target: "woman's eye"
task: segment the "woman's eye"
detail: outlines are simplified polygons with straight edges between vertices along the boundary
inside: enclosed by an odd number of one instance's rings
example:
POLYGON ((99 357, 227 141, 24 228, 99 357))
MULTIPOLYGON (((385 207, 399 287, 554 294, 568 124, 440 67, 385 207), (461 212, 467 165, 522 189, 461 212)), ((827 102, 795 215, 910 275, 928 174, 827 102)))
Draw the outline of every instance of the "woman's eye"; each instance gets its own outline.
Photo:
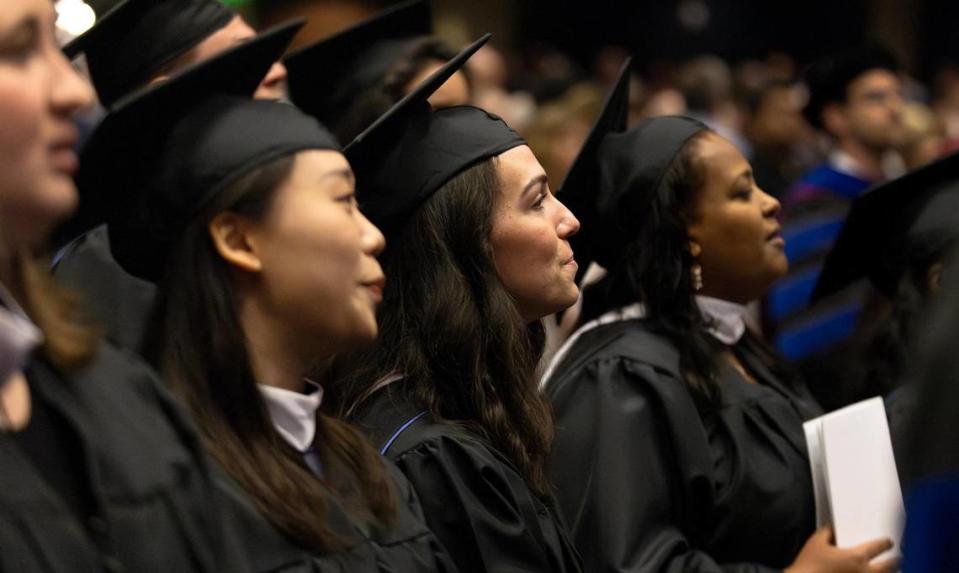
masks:
POLYGON ((343 204, 347 206, 348 211, 352 211, 355 205, 356 201, 355 194, 350 194, 341 196, 336 199, 336 201, 343 204))
POLYGON ((545 200, 547 196, 547 193, 541 192, 536 200, 531 207, 535 210, 540 210, 543 208, 545 200))

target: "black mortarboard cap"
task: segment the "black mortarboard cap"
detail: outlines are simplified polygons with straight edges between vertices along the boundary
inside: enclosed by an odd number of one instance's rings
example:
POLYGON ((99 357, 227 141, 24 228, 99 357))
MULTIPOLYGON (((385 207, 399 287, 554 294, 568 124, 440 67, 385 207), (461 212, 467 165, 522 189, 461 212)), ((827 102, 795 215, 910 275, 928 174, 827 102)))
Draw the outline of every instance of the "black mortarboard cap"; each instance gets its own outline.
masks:
POLYGON ((235 17, 235 13, 217 0, 123 0, 99 20, 91 29, 64 46, 63 51, 71 59, 82 53, 86 55, 90 76, 102 104, 109 108, 121 97, 142 86, 167 63, 189 50, 226 25, 235 17))
POLYGON ((418 206, 459 173, 481 161, 498 155, 513 148, 527 143, 499 117, 473 106, 461 106, 432 111, 427 100, 448 78, 464 65, 467 59, 489 40, 488 33, 461 52, 395 105, 349 144, 345 151, 356 175, 358 197, 365 214, 388 236, 405 222, 418 206))
POLYGON ((346 30, 297 51, 286 58, 284 62, 288 71, 288 88, 291 101, 327 125, 332 126, 339 122, 357 97, 383 79, 398 57, 403 53, 402 44, 414 38, 432 34, 432 12, 429 0, 412 0, 390 8, 346 30))
POLYGON ((922 258, 943 252, 959 235, 959 154, 954 154, 878 186, 856 198, 840 233, 824 263, 813 296, 814 302, 862 278, 867 278, 886 296, 893 297, 903 274, 922 258))
POLYGON ((813 127, 822 128, 821 112, 829 103, 845 101, 847 88, 852 82, 865 72, 876 69, 882 69, 897 72, 899 68, 894 56, 881 46, 874 44, 867 44, 837 55, 825 58, 810 65, 803 73, 803 80, 809 91, 809 99, 802 113, 813 127))
POLYGON ((623 65, 618 77, 607 97, 596 120, 568 172, 559 190, 560 199, 574 214, 581 223, 580 231, 568 239, 579 264, 577 280, 581 279, 592 260, 592 236, 598 222, 597 214, 600 172, 599 165, 599 148, 606 136, 612 133, 621 133, 626 130, 629 110, 629 93, 632 61, 630 57, 623 65))
POLYGON ((701 132, 709 129, 705 124, 692 118, 677 116, 664 116, 645 120, 624 133, 611 133, 600 143, 598 156, 599 182, 596 195, 597 203, 591 241, 592 258, 607 270, 620 261, 624 253, 624 248, 637 233, 636 222, 642 218, 662 186, 664 177, 673 161, 692 138, 701 132))
POLYGON ((106 116, 83 153, 78 181, 82 195, 92 191, 101 195, 105 217, 110 227, 111 251, 122 267, 133 275, 153 282, 162 277, 169 251, 184 228, 219 194, 244 175, 272 160, 307 149, 339 149, 336 140, 314 119, 288 104, 250 99, 258 84, 295 35, 302 22, 278 27, 217 57, 201 63, 167 81, 126 97, 106 116))

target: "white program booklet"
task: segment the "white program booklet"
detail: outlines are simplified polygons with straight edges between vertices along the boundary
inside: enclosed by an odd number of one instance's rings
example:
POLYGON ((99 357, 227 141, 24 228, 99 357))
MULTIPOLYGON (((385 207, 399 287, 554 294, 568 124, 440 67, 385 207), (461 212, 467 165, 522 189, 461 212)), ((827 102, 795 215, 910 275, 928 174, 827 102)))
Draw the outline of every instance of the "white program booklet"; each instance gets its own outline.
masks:
POLYGON ((883 399, 878 397, 860 402, 810 421, 804 424, 815 495, 817 526, 833 525, 837 547, 848 547, 879 538, 887 537, 893 540, 895 547, 877 558, 881 559, 898 555, 904 519, 904 506, 883 399))

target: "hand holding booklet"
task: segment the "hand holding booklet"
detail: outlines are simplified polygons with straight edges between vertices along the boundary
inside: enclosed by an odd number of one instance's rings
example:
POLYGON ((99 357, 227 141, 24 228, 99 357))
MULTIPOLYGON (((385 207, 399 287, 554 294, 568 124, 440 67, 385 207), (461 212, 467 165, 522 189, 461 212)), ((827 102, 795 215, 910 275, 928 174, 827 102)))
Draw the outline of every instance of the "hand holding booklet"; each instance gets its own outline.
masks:
POLYGON ((879 559, 898 555, 903 526, 904 506, 883 400, 878 397, 857 403, 842 409, 809 421, 804 424, 815 495, 817 526, 833 525, 837 547, 849 547, 880 538, 891 538, 895 545, 879 559))

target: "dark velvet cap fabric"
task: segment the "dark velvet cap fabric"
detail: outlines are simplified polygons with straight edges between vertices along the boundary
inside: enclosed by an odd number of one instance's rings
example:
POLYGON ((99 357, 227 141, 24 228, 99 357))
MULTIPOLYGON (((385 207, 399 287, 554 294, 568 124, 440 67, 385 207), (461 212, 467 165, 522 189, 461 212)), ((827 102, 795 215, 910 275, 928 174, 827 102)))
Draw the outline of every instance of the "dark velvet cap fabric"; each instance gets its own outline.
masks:
POLYGON ((460 106, 433 111, 427 99, 489 39, 487 35, 465 49, 398 103, 347 146, 345 153, 356 173, 358 198, 365 214, 389 236, 403 224, 418 206, 459 173, 485 159, 496 156, 517 146, 525 145, 525 141, 498 116, 472 106, 460 106))
POLYGON ((132 275, 155 282, 162 277, 170 250, 181 232, 221 193, 241 177, 270 161, 308 149, 339 149, 337 141, 316 120, 288 104, 270 101, 255 101, 250 98, 271 65, 286 48, 302 23, 298 22, 279 27, 180 74, 174 78, 125 98, 106 116, 83 153, 78 181, 81 194, 98 193, 110 231, 111 249, 117 261, 132 275))
POLYGON ((701 132, 709 129, 706 125, 692 118, 677 116, 649 118, 624 133, 609 133, 599 145, 598 160, 599 179, 591 243, 593 259, 604 268, 611 268, 623 256, 624 248, 636 233, 634 221, 643 210, 649 207, 662 185, 663 179, 673 161, 692 138, 701 132))
POLYGON ((621 133, 626 130, 629 108, 629 93, 631 70, 631 58, 623 64, 618 77, 607 97, 585 141, 559 189, 559 195, 564 204, 571 210, 580 222, 580 231, 568 239, 579 264, 577 280, 582 278, 593 259, 593 243, 600 220, 598 212, 599 203, 600 157, 599 152, 600 146, 607 136, 614 133, 621 133))
POLYGON ((110 108, 120 98, 143 85, 167 63, 186 52, 229 23, 237 15, 217 0, 125 0, 106 14, 89 30, 65 46, 64 53, 72 59, 81 53, 86 55, 92 82, 103 105, 110 108))
POLYGON ((818 300, 861 278, 868 278, 885 296, 894 297, 901 277, 915 264, 928 262, 926 258, 940 256, 959 236, 959 154, 953 154, 867 191, 855 200, 839 235, 825 261, 813 294, 813 300, 818 300))
POLYGON ((349 109, 355 98, 383 79, 396 60, 404 51, 404 44, 415 38, 432 34, 432 12, 429 0, 412 0, 390 8, 346 30, 301 49, 284 59, 288 72, 289 97, 299 107, 329 126, 335 125, 349 109))

